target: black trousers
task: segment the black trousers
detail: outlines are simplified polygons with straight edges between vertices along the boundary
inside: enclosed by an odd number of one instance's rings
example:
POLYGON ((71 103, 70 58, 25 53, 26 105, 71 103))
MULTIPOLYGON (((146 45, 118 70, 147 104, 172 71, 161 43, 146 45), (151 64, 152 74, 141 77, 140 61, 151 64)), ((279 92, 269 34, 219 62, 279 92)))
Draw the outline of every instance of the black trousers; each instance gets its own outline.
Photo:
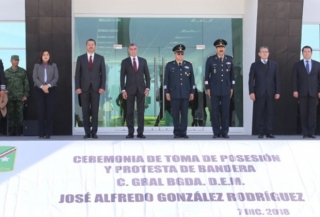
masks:
POLYGON ((84 128, 86 134, 95 134, 97 133, 98 125, 98 114, 99 108, 100 94, 92 89, 92 88, 91 84, 89 88, 87 91, 84 91, 80 94, 81 102, 83 116, 84 128), (91 116, 91 120, 90 122, 90 118, 91 116))
POLYGON ((317 110, 318 98, 316 97, 307 96, 305 97, 299 97, 299 103, 301 122, 302 132, 303 136, 309 136, 314 135, 316 127, 316 120, 317 110))
POLYGON ((143 93, 139 93, 137 89, 137 91, 135 94, 131 94, 127 93, 127 122, 128 132, 129 134, 133 134, 134 132, 134 110, 135 100, 137 103, 138 123, 138 125, 137 134, 143 134, 144 130, 144 124, 145 98, 145 94, 143 93))
POLYGON ((179 136, 183 136, 187 134, 188 116, 189 99, 171 99, 171 104, 173 121, 174 129, 173 134, 179 136))
POLYGON ((38 134, 39 136, 52 135, 53 131, 53 126, 54 112, 56 93, 56 87, 49 88, 49 93, 44 93, 42 89, 36 87, 35 93, 36 95, 37 108, 38 118, 38 134))
POLYGON ((230 96, 228 95, 222 96, 218 96, 212 95, 211 98, 211 118, 213 133, 216 135, 221 134, 223 135, 228 134, 229 130, 229 116, 230 100, 230 96), (221 119, 221 124, 220 122, 221 119))
POLYGON ((273 117, 273 112, 274 108, 273 106, 274 100, 274 96, 267 96, 267 94, 265 94, 265 95, 261 97, 257 97, 254 103, 255 103, 257 118, 257 127, 259 135, 271 134, 272 133, 273 117))

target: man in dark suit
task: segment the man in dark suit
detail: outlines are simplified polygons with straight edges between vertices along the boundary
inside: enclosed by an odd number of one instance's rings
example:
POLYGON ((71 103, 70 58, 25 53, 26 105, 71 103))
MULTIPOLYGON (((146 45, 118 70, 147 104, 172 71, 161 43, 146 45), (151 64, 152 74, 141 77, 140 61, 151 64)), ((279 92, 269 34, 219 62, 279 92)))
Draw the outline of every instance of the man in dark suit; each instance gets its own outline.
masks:
POLYGON ((128 50, 130 56, 122 61, 121 66, 121 73, 120 78, 122 94, 123 98, 127 101, 127 120, 128 134, 125 138, 134 138, 134 106, 136 100, 138 116, 138 121, 137 138, 146 138, 144 134, 144 121, 145 99, 149 94, 150 84, 150 76, 148 67, 146 59, 137 56, 138 48, 135 44, 130 44, 128 50))
POLYGON ((304 46, 302 49, 303 60, 299 61, 294 65, 292 78, 293 84, 293 97, 298 98, 300 111, 302 132, 304 138, 317 138, 314 136, 316 125, 316 115, 318 102, 318 98, 320 98, 320 63, 316 61, 311 59, 312 53, 312 48, 309 46, 304 46))
POLYGON ((260 59, 252 64, 250 69, 249 78, 249 89, 250 99, 254 101, 255 105, 256 112, 257 118, 257 127, 259 135, 258 138, 263 138, 265 134, 267 138, 275 138, 272 134, 273 108, 274 109, 273 105, 274 99, 280 99, 280 78, 278 66, 274 61, 268 59, 269 55, 269 50, 267 46, 262 46, 259 50, 260 59))
POLYGON ((86 43, 86 47, 87 53, 82 55, 78 57, 77 61, 75 79, 76 93, 80 95, 81 102, 83 115, 84 126, 85 132, 84 139, 88 138, 92 138, 97 139, 98 117, 100 94, 104 94, 106 82, 106 77, 105 62, 104 57, 94 52, 96 48, 96 43, 94 39, 89 39, 86 43), (90 116, 92 116, 92 127, 91 129, 90 122, 90 116))
POLYGON ((3 93, 4 95, 4 91, 6 90, 6 83, 4 71, 4 67, 1 58, 0 60, 0 97, 3 93))
POLYGON ((174 128, 173 135, 174 133, 174 138, 188 138, 187 133, 188 116, 189 100, 194 100, 195 86, 195 82, 193 68, 191 63, 184 60, 184 54, 185 46, 180 44, 172 48, 175 56, 175 60, 167 63, 165 70, 164 84, 164 88, 167 100, 171 102, 172 113, 174 128))
POLYGON ((233 94, 233 89, 235 84, 235 80, 233 66, 233 59, 231 56, 225 55, 225 53, 227 42, 222 39, 218 39, 213 44, 216 48, 217 55, 209 56, 206 62, 205 77, 205 85, 207 92, 209 98, 211 98, 211 118, 213 133, 214 133, 213 138, 217 138, 222 136, 224 138, 229 138, 228 131, 229 133, 229 117, 230 99, 233 94))

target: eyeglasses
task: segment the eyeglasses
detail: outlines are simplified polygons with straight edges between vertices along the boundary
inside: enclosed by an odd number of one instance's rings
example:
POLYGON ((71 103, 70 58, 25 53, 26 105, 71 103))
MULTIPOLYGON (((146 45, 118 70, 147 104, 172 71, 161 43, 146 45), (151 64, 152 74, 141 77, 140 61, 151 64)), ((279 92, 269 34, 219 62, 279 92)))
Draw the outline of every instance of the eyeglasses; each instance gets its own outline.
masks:
POLYGON ((184 55, 184 53, 180 52, 175 53, 178 55, 184 55))

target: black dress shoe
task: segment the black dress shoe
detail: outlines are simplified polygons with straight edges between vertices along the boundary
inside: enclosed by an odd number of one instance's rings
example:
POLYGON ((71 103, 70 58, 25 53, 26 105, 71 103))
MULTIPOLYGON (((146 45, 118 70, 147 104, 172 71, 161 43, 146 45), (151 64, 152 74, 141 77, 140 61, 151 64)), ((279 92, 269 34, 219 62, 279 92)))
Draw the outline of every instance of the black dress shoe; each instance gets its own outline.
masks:
POLYGON ((47 139, 50 139, 50 135, 47 135, 43 138, 47 139))
POLYGON ((224 138, 229 138, 228 134, 225 134, 221 136, 224 138))
POLYGON ((134 138, 133 134, 129 134, 125 137, 128 138, 134 138))
POLYGON ((138 134, 137 137, 138 138, 146 138, 146 136, 141 133, 142 134, 138 134))
POLYGON ((181 138, 190 138, 186 135, 182 135, 181 138))
POLYGON ((263 134, 259 134, 258 138, 264 138, 264 135, 263 134))
POLYGON ((313 135, 309 135, 308 138, 312 138, 315 139, 317 137, 313 135))
POLYGON ((85 134, 83 137, 84 139, 91 138, 91 135, 89 134, 85 134))
POLYGON ((44 139, 44 136, 39 136, 39 139, 44 139))
POLYGON ((174 135, 174 138, 180 138, 180 135, 174 135))
POLYGON ((98 139, 98 137, 96 133, 93 133, 91 136, 91 138, 96 139, 98 139))
POLYGON ((213 138, 218 138, 222 136, 219 134, 215 134, 214 133, 213 138))
POLYGON ((275 136, 271 134, 267 134, 266 137, 267 138, 275 138, 275 136))
POLYGON ((304 135, 303 138, 308 138, 308 136, 304 135))

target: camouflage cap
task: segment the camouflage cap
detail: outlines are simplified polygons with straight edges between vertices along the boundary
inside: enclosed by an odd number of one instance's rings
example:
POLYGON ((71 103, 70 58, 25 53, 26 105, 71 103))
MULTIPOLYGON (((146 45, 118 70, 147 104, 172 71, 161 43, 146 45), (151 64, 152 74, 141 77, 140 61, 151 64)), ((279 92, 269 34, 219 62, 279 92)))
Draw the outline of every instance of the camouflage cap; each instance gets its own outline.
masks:
POLYGON ((19 60, 19 56, 17 55, 12 55, 11 58, 11 60, 16 59, 14 60, 19 60))

